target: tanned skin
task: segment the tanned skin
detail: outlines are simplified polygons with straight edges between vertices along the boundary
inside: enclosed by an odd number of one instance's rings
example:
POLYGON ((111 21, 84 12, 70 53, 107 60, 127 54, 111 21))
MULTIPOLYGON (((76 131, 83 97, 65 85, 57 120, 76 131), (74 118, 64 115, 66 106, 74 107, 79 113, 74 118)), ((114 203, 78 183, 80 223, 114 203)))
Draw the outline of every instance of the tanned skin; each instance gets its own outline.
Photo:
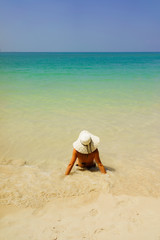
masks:
POLYGON ((66 170, 65 175, 69 175, 76 160, 77 158, 78 160, 78 166, 87 168, 92 168, 90 167, 95 166, 95 163, 96 161, 96 165, 97 164, 100 171, 105 174, 106 172, 106 171, 102 163, 101 162, 99 155, 99 152, 97 148, 94 152, 93 152, 89 154, 84 154, 80 153, 74 149, 73 148, 73 152, 71 160, 66 170), (95 160, 95 162, 93 161, 95 160))

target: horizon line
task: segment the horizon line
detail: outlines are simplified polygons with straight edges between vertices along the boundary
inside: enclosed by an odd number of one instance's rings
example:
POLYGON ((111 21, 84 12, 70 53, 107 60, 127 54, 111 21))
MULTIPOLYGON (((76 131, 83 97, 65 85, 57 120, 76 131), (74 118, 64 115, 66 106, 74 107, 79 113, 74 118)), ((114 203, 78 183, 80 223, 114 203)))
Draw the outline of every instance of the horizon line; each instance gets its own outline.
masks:
POLYGON ((2 51, 1 49, 0 53, 160 53, 160 51, 2 51))

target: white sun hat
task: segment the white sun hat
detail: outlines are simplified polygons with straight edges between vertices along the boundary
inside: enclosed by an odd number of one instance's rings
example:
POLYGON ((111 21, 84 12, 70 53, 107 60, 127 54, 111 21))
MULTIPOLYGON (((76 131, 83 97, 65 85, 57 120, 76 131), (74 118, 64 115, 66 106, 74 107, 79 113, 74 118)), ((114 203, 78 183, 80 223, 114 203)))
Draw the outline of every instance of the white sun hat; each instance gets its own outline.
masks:
POLYGON ((73 144, 74 149, 83 154, 88 154, 94 152, 97 148, 99 144, 100 140, 99 137, 96 136, 85 130, 82 130, 78 138, 73 144))

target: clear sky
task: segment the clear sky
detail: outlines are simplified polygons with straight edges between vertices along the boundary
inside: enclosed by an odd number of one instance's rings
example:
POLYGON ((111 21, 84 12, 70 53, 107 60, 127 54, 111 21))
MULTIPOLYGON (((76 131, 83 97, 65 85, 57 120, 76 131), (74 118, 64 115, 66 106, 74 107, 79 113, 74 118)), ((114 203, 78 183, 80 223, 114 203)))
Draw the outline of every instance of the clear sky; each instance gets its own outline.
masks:
POLYGON ((67 51, 79 52, 92 51, 151 51, 160 51, 160 0, 0 0, 0 47, 1 51, 67 51))

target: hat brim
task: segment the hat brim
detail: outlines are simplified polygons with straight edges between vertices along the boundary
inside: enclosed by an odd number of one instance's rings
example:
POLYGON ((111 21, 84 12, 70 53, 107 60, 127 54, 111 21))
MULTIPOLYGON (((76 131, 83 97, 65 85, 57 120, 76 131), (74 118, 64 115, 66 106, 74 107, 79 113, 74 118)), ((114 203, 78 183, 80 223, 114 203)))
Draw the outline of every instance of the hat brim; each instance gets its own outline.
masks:
MULTIPOLYGON (((80 138, 78 138, 73 144, 74 149, 83 154, 88 154, 88 150, 87 146, 83 145, 80 141, 80 138)), ((91 138, 91 142, 90 147, 91 152, 94 152, 98 147, 100 141, 99 137, 96 136, 92 134, 90 134, 91 138)))

